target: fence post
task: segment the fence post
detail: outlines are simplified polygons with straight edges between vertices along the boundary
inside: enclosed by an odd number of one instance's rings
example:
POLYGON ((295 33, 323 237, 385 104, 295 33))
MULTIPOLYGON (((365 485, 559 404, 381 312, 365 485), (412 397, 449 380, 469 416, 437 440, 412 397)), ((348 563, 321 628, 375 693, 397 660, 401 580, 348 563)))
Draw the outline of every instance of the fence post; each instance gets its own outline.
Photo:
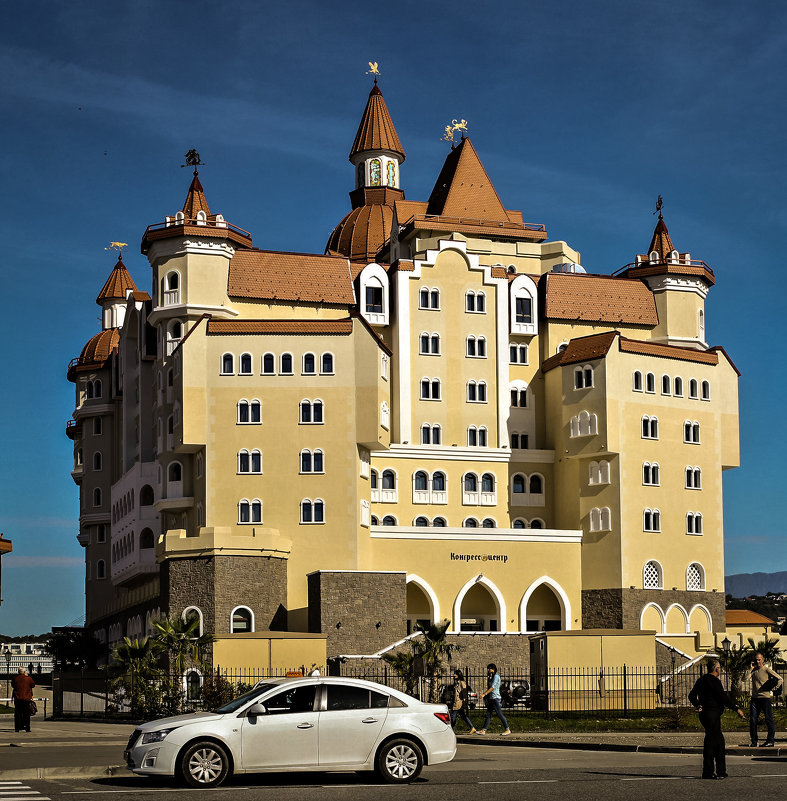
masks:
POLYGON ((84 717, 84 670, 83 667, 80 671, 80 717, 84 717))
POLYGON ((624 717, 628 717, 628 709, 627 686, 627 667, 625 663, 623 665, 623 705, 624 717))

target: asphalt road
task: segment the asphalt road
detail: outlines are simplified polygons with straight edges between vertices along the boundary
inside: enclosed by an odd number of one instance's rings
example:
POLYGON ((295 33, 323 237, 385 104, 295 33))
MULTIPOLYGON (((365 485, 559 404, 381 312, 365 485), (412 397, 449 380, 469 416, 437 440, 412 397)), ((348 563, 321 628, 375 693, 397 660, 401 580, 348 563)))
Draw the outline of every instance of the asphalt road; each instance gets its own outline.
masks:
POLYGON ((585 801, 693 801, 704 798, 737 801, 745 796, 784 798, 787 759, 763 757, 728 757, 729 778, 723 781, 702 781, 698 755, 597 752, 545 749, 460 745, 454 762, 425 769, 420 779, 412 785, 394 786, 377 784, 371 775, 348 773, 324 774, 309 773, 269 774, 236 777, 227 786, 213 790, 187 790, 171 782, 154 781, 130 775, 89 781, 67 780, 4 782, 0 773, 0 800, 5 801, 45 801, 126 801, 152 801, 193 796, 209 801, 257 801, 272 799, 279 801, 406 801, 504 801, 527 798, 542 800, 576 798, 585 801))

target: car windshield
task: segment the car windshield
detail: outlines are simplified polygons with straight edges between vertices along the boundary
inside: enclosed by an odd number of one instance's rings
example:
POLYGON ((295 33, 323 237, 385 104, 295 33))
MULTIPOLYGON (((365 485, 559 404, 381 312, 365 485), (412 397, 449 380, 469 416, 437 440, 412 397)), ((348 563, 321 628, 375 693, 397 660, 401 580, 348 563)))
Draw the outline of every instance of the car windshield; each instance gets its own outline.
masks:
POLYGON ((259 684, 252 690, 243 694, 226 704, 212 711, 218 714, 225 714, 234 712, 248 702, 261 695, 265 692, 277 686, 274 684, 259 684))

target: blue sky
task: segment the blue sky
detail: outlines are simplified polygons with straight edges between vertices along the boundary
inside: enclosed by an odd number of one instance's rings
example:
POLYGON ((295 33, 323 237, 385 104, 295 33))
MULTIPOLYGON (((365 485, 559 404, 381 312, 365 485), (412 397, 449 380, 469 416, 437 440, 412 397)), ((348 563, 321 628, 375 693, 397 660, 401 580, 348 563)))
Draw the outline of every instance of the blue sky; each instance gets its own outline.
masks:
POLYGON ((370 88, 367 61, 380 61, 380 84, 407 154, 401 181, 409 199, 426 199, 446 154, 442 127, 455 116, 469 120, 470 135, 504 203, 578 249, 588 272, 611 273, 647 247, 656 218, 651 215, 658 193, 676 247, 710 263, 718 278, 707 304, 708 339, 724 345, 741 371, 741 468, 725 475, 726 573, 787 570, 780 505, 782 474, 780 424, 785 386, 783 359, 772 350, 784 336, 785 163, 787 6, 778 2, 574 2, 417 2, 381 3, 297 1, 287 3, 118 0, 114 3, 24 1, 4 4, 0 39, 0 99, 4 122, 0 152, 3 312, 0 327, 8 363, 0 391, 0 530, 14 540, 14 554, 4 559, 0 632, 19 635, 73 622, 83 614, 82 551, 77 542, 77 491, 70 477, 73 450, 63 431, 75 403, 65 367, 100 326, 95 298, 115 260, 103 248, 112 239, 130 243, 125 260, 140 288, 149 288, 150 272, 138 246, 145 227, 180 208, 191 176, 179 167, 187 150, 195 146, 206 164, 200 173, 212 209, 251 232, 258 247, 321 253, 334 224, 348 211, 354 172, 346 159, 370 88))

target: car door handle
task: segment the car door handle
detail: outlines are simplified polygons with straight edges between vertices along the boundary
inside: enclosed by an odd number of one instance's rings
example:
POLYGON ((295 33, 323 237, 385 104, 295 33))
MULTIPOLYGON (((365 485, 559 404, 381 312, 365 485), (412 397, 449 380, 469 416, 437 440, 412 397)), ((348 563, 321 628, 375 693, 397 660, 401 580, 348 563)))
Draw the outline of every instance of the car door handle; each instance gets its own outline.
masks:
POLYGON ((314 727, 314 724, 313 724, 305 722, 297 725, 297 728, 302 729, 309 729, 314 727))
POLYGON ((362 720, 362 723, 366 724, 379 722, 378 721, 378 719, 371 717, 362 720))

